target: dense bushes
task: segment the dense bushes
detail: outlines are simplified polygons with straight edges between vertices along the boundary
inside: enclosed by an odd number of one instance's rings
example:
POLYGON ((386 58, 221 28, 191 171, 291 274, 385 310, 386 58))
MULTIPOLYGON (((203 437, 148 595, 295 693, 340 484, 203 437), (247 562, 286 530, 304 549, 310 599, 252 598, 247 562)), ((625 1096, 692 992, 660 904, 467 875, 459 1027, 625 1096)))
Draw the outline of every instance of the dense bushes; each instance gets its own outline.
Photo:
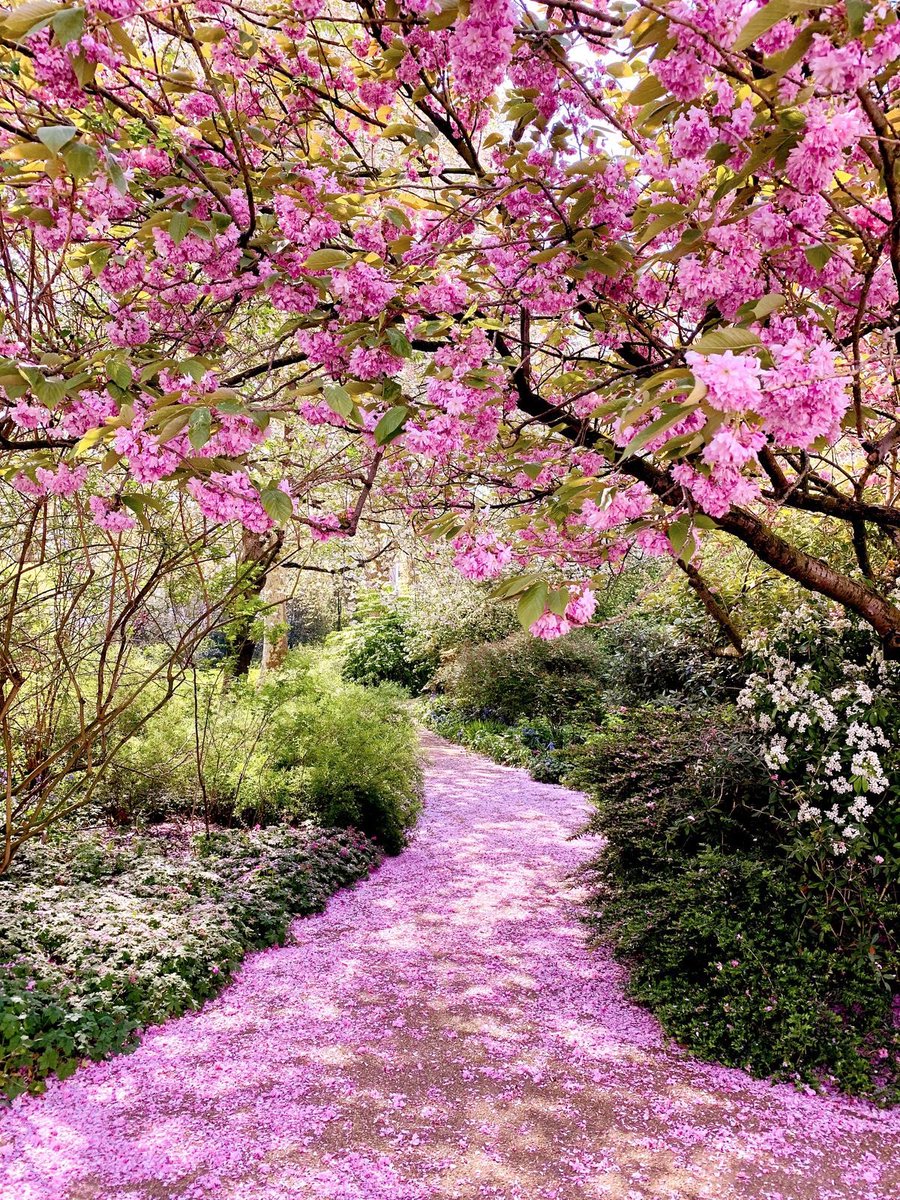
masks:
POLYGON ((592 920, 598 933, 629 964, 631 993, 655 1012, 669 1033, 701 1055, 760 1074, 834 1083, 851 1092, 900 1098, 900 1033, 893 1023, 899 954, 883 930, 898 927, 897 891, 865 869, 845 873, 841 892, 836 875, 819 887, 782 814, 783 795, 757 748, 755 735, 734 722, 733 710, 709 716, 644 709, 613 721, 587 741, 570 781, 591 790, 598 802, 593 828, 607 840, 593 868, 592 920), (865 919, 848 922, 840 914, 849 903, 865 919))
POLYGON ((595 712, 598 701, 597 678, 602 660, 596 642, 588 632, 577 632, 556 641, 541 641, 525 633, 514 634, 499 642, 463 649, 454 660, 443 667, 436 677, 435 684, 455 704, 460 714, 513 724, 519 720, 546 717, 572 721, 595 712))
POLYGON ((397 601, 392 608, 377 609, 362 616, 348 633, 342 671, 344 679, 369 686, 386 682, 398 684, 414 694, 420 693, 428 683, 439 662, 438 652, 424 640, 406 605, 397 601))
POLYGON ((199 1005, 220 990, 247 951, 283 942, 292 917, 320 911, 334 890, 365 876, 378 860, 379 850, 358 832, 304 827, 245 831, 229 830, 188 842, 173 836, 98 838, 82 835, 59 845, 36 846, 25 851, 0 883, 0 1090, 10 1095, 38 1087, 48 1074, 69 1075, 83 1059, 98 1059, 132 1045, 143 1027, 199 1005))
POLYGON ((258 688, 248 681, 234 681, 226 688, 220 673, 211 670, 200 675, 196 690, 185 686, 169 703, 162 714, 137 729, 94 792, 102 813, 123 821, 153 821, 178 816, 203 816, 215 824, 261 824, 312 819, 327 825, 350 825, 367 833, 391 853, 398 851, 418 812, 421 780, 414 723, 399 692, 387 687, 368 689, 343 681, 311 654, 294 650, 280 671, 258 688))

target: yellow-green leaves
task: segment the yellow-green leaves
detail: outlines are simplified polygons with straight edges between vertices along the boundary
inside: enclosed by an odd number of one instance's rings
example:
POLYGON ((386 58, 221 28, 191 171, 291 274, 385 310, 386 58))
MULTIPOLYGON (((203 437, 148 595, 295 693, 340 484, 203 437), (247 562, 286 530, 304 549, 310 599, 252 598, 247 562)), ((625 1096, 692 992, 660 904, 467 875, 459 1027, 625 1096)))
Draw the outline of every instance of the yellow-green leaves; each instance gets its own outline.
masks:
POLYGON ((721 353, 727 350, 740 350, 760 345, 759 337, 751 331, 744 328, 729 327, 714 330, 704 335, 692 344, 689 348, 701 354, 721 353))
POLYGON ((71 141, 75 138, 78 132, 75 126, 69 125, 49 126, 38 129, 36 135, 39 141, 56 155, 71 141))

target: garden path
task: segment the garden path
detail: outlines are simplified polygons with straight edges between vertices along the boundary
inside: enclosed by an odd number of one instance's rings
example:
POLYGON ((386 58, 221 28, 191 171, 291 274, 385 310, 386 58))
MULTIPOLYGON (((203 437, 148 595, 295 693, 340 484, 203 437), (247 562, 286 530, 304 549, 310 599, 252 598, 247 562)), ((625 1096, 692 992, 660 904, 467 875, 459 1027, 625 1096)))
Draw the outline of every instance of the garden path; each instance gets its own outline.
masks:
POLYGON ((587 951, 569 873, 592 851, 589 842, 567 840, 586 817, 585 798, 561 788, 535 784, 524 772, 499 766, 429 736, 428 801, 412 847, 355 889, 335 896, 324 915, 297 922, 293 944, 249 957, 234 984, 205 1009, 150 1031, 135 1054, 87 1067, 40 1098, 22 1098, 0 1120, 0 1195, 6 1200, 301 1200, 600 1200, 700 1200, 896 1200, 900 1193, 900 1116, 753 1081, 741 1073, 696 1063, 666 1043, 653 1019, 623 999, 621 971, 602 953, 587 951))

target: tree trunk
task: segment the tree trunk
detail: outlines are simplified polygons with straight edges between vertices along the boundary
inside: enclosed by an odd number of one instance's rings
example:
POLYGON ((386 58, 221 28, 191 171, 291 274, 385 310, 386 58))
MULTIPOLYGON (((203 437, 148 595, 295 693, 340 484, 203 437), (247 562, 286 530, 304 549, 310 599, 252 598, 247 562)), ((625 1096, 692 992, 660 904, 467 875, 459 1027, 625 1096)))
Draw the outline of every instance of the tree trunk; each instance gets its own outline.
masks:
POLYGON ((256 627, 262 602, 261 598, 269 571, 282 546, 284 533, 279 530, 272 530, 265 534, 258 534, 245 529, 242 538, 242 552, 240 568, 244 574, 244 583, 239 600, 240 610, 227 630, 230 647, 230 668, 227 675, 233 679, 246 676, 250 669, 257 646, 256 627))
POLYGON ((262 656, 259 679, 261 683, 269 672, 277 670, 285 660, 289 650, 287 620, 288 583, 285 577, 287 573, 274 566, 268 573, 262 595, 266 607, 264 619, 262 656))

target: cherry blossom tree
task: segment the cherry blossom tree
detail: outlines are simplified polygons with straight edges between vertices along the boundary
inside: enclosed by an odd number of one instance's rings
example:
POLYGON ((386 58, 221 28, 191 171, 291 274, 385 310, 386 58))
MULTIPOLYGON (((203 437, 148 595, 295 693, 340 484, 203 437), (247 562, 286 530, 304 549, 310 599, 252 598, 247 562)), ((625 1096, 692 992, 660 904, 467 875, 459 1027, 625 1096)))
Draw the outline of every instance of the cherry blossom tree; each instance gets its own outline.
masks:
POLYGON ((250 3, 26 0, 0 18, 0 255, 6 316, 0 348, 0 440, 7 483, 30 496, 89 494, 94 521, 108 531, 131 522, 161 481, 181 487, 210 522, 239 522, 254 536, 293 522, 315 541, 351 535, 376 494, 400 505, 432 535, 451 538, 459 568, 471 578, 497 578, 535 634, 551 637, 592 619, 594 576, 629 553, 673 555, 687 566, 701 598, 703 541, 717 530, 747 546, 764 564, 861 615, 880 634, 886 654, 900 656, 898 465, 900 418, 896 373, 900 268, 900 25, 892 4, 867 0, 684 0, 518 3, 507 0, 254 0, 250 3), (835 551, 814 556, 794 534, 799 512, 835 551), (332 486, 297 453, 310 433, 332 486), (334 505, 334 466, 344 485, 334 505))

